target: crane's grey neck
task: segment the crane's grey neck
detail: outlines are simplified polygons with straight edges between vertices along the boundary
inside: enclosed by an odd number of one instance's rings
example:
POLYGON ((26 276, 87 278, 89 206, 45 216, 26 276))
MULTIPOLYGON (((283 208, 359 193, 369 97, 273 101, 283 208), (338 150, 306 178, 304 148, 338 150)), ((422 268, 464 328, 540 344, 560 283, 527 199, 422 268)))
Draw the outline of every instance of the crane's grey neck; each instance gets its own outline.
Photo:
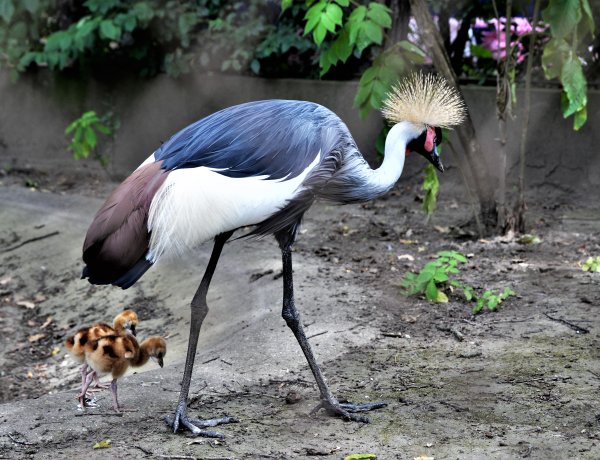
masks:
POLYGON ((409 142, 420 135, 425 127, 406 122, 401 122, 392 127, 386 139, 384 160, 380 167, 374 170, 368 164, 358 150, 353 139, 343 151, 342 164, 338 171, 322 186, 314 189, 314 193, 320 197, 341 203, 349 203, 369 201, 384 194, 392 188, 399 178, 403 169, 406 153, 406 147, 409 142))

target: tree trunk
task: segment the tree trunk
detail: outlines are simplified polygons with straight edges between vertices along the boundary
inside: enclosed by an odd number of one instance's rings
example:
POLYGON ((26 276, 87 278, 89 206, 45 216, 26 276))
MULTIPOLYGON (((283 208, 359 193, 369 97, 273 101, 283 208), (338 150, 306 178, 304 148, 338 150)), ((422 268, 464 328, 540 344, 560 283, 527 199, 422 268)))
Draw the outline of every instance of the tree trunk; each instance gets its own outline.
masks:
POLYGON ((392 46, 402 40, 406 40, 409 32, 410 8, 409 0, 393 0, 391 3, 392 26, 387 36, 385 48, 392 46))
MULTIPOLYGON (((477 139, 475 129, 469 113, 464 123, 456 129, 465 157, 463 163, 469 165, 465 175, 469 177, 479 201, 480 209, 480 220, 486 234, 491 234, 497 229, 498 215, 494 193, 495 188, 482 151, 477 139)), ((449 57, 443 45, 443 39, 432 18, 425 0, 410 0, 412 12, 416 20, 421 36, 425 43, 432 58, 434 66, 444 77, 460 91, 456 75, 451 65, 449 57)))

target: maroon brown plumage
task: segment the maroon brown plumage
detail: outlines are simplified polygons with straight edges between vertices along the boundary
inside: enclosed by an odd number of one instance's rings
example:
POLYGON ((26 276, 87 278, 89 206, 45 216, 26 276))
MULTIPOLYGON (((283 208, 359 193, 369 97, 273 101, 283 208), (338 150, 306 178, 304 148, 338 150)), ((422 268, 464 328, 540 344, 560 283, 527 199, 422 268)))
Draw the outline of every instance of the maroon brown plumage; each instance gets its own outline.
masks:
POLYGON ((140 167, 115 189, 95 216, 86 236, 83 247, 83 259, 86 264, 82 277, 88 277, 92 283, 99 284, 113 283, 134 268, 140 261, 145 262, 144 257, 148 249, 150 235, 147 228, 148 213, 153 197, 168 175, 167 171, 161 170, 162 160, 140 167))

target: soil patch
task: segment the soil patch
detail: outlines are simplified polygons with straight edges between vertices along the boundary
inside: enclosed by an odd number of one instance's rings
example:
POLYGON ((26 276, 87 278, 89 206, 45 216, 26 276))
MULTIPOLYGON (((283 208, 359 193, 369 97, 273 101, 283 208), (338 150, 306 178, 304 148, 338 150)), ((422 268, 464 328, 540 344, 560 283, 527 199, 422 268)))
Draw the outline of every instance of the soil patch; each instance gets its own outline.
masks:
POLYGON ((403 180, 387 197, 365 205, 341 207, 318 204, 308 214, 295 251, 297 296, 304 323, 329 382, 339 398, 355 402, 386 401, 389 407, 372 413, 370 425, 349 424, 321 413, 309 415, 319 395, 291 334, 279 316, 281 279, 276 244, 271 241, 234 243, 223 255, 227 260, 208 304, 235 304, 233 314, 211 309, 205 328, 210 341, 200 352, 192 386, 191 414, 234 415, 241 423, 221 427, 225 440, 195 439, 169 433, 160 419, 174 409, 187 336, 187 316, 172 307, 189 301, 199 279, 200 269, 180 269, 167 282, 168 269, 158 270, 130 291, 92 287, 78 281, 80 241, 74 235, 84 232, 91 216, 111 185, 68 178, 58 189, 48 177, 27 183, 27 171, 3 177, 1 191, 25 215, 32 196, 47 208, 56 207, 41 227, 17 225, 18 212, 1 214, 0 236, 0 345, 2 349, 0 380, 0 458, 106 457, 117 458, 340 458, 351 453, 372 452, 382 459, 411 459, 421 455, 438 458, 600 458, 600 317, 600 275, 583 272, 577 263, 590 255, 600 255, 600 210, 598 203, 541 189, 529 196, 529 226, 541 242, 521 245, 513 238, 474 239, 468 226, 469 210, 459 190, 444 191, 432 223, 425 223, 418 203, 419 185, 416 180, 403 180), (60 344, 77 326, 109 318, 124 306, 134 306, 143 318, 143 335, 160 334, 171 337, 171 366, 122 379, 123 399, 137 410, 117 417, 110 413, 109 394, 100 394, 101 410, 85 416, 75 409, 74 396, 80 374, 60 344), (472 306, 455 291, 447 304, 433 304, 422 298, 401 296, 400 282, 405 272, 418 270, 441 250, 451 249, 470 255, 458 278, 479 290, 511 288, 518 294, 502 303, 497 310, 471 315, 472 306), (62 206, 71 210, 73 233, 56 223, 62 206), (72 253, 53 253, 53 244, 65 237, 72 238, 72 253), (111 438, 112 446, 103 453, 92 449, 94 442, 111 438), (253 308, 231 292, 247 287, 253 308), (237 277, 234 287, 227 287, 232 273, 237 277))

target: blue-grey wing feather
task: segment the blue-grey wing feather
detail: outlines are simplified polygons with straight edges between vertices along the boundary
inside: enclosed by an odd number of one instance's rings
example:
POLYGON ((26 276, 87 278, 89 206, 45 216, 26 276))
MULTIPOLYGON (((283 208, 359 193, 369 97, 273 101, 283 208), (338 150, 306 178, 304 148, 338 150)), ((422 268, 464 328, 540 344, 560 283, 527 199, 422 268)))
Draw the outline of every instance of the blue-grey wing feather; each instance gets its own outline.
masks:
POLYGON ((251 102, 224 109, 204 118, 180 131, 163 144, 155 153, 155 160, 163 160, 162 168, 167 170, 205 166, 229 177, 267 176, 271 179, 293 178, 305 170, 319 153, 324 154, 335 148, 339 140, 339 127, 346 127, 333 112, 317 104, 303 101, 269 100, 251 102))

